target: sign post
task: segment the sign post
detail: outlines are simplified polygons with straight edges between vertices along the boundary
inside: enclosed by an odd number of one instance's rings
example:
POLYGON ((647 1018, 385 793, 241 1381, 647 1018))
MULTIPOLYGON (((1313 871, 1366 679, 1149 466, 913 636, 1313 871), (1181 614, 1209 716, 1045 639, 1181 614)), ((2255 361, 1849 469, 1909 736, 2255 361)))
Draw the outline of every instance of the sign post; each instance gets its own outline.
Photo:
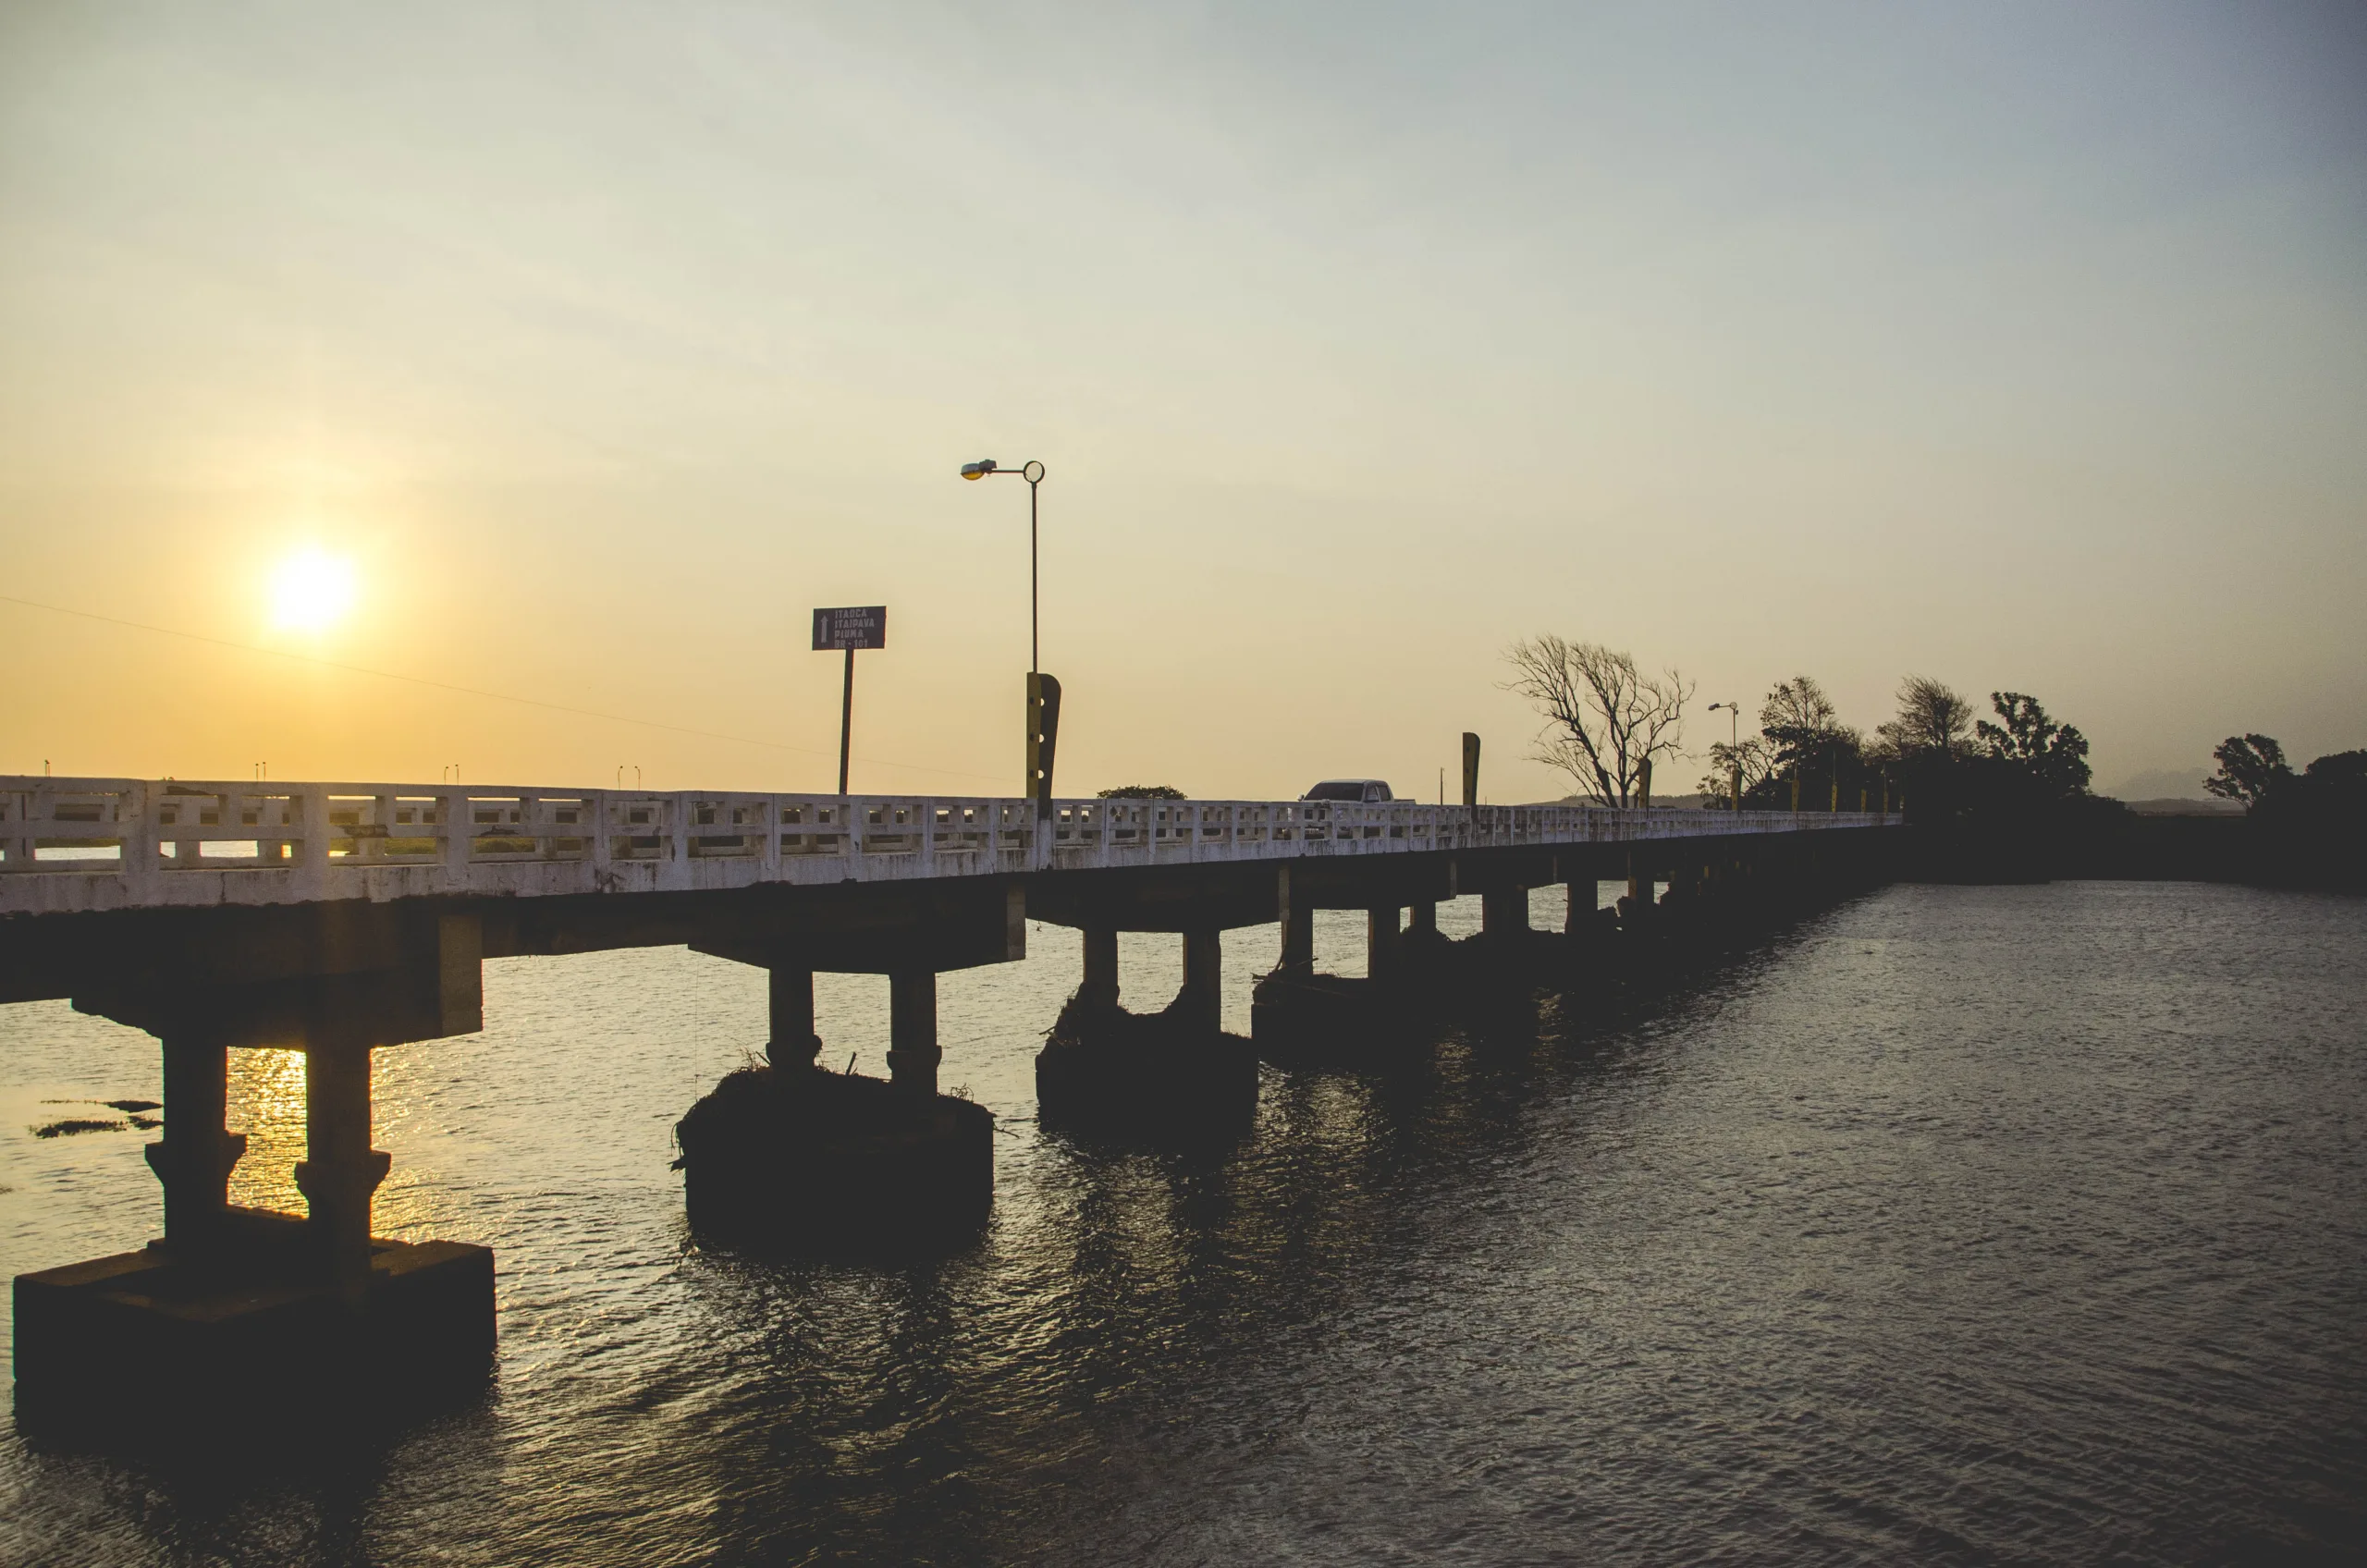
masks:
POLYGON ((854 667, 854 653, 859 649, 885 649, 886 606, 825 607, 814 609, 814 651, 845 650, 841 733, 838 792, 842 796, 848 794, 854 667))

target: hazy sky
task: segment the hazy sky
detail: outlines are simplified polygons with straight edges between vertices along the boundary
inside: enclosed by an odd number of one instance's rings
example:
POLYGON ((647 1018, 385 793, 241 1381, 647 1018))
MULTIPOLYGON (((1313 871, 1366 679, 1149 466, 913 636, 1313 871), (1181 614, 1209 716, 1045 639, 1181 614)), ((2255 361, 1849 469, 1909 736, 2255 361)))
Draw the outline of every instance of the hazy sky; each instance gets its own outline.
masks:
POLYGON ((1813 673, 1870 729, 1903 672, 2033 692, 2091 736, 2100 786, 2146 769, 2200 767, 2226 733, 2265 729, 2300 756, 2367 743, 2367 18, 2359 6, 1116 6, 10 4, 0 26, 0 594, 459 685, 744 738, 711 739, 519 705, 0 603, 0 770, 294 778, 593 783, 826 790, 835 771, 840 664, 807 648, 811 606, 887 602, 893 643, 858 673, 857 789, 1014 792, 1027 631, 1025 486, 955 478, 963 459, 1044 460, 1044 658, 1067 687, 1061 792, 1165 780, 1197 795, 1292 795, 1320 775, 1375 774, 1427 797, 1466 727, 1487 738, 1490 799, 1555 796, 1498 654, 1524 632, 1600 640, 1700 679, 1699 704, 1813 673), (273 623, 274 566, 308 545, 355 563, 353 614, 317 634, 273 623))

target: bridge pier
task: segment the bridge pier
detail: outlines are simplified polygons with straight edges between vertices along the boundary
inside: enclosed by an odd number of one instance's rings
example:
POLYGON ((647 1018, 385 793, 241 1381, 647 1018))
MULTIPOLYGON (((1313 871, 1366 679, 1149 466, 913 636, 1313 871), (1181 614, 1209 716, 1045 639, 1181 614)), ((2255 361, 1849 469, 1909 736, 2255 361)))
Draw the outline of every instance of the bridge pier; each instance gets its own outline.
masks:
POLYGON ((1441 959, 1451 947, 1437 928, 1437 904, 1455 893, 1452 862, 1411 864, 1382 862, 1363 865, 1299 865, 1287 871, 1282 962, 1260 981, 1253 993, 1252 1036, 1260 1058, 1284 1068, 1322 1070, 1358 1069, 1385 1063, 1427 1043, 1428 998, 1441 959), (1311 941, 1313 911, 1319 907, 1364 913, 1367 972, 1361 977, 1317 973, 1311 941), (1401 925, 1401 912, 1411 909, 1411 916, 1401 925))
POLYGON ((938 1043, 935 971, 908 969, 890 972, 890 1047, 887 1054, 891 1086, 906 1096, 933 1099, 938 1094, 938 1074, 942 1054, 938 1043))
POLYGON ((1185 1030, 1213 1040, 1221 1031, 1221 930, 1212 927, 1202 927, 1183 933, 1183 976, 1175 1009, 1185 1030))
POLYGON ((164 1065, 164 1135, 143 1152, 162 1186, 165 1238, 142 1249, 17 1277, 15 1285, 19 1416, 77 1429, 123 1415, 207 1424, 378 1402, 404 1403, 481 1385, 495 1339, 491 1250, 453 1242, 404 1243, 371 1235, 372 1202, 392 1157, 371 1146, 373 1048, 473 1030, 479 1021, 474 929, 445 928, 450 917, 423 927, 396 922, 390 951, 350 939, 296 943, 259 958, 319 969, 341 959, 341 971, 256 977, 231 965, 141 975, 127 988, 77 993, 75 1007, 148 1031, 158 1038, 164 1065), (306 1149, 293 1174, 307 1205, 304 1217, 230 1205, 227 1182, 248 1142, 224 1126, 230 1050, 290 1046, 305 1055, 306 1149), (359 967, 392 958, 402 967, 359 967))
POLYGON ((1113 925, 1090 925, 1083 930, 1083 974, 1078 996, 1092 1005, 1115 1008, 1120 1002, 1118 933, 1113 925))
POLYGON ((1367 911, 1367 977, 1378 985, 1384 986, 1393 983, 1399 974, 1401 948, 1400 910, 1392 905, 1367 911))
POLYGON ((1630 850, 1626 858, 1626 892, 1618 904, 1623 929, 1638 932, 1648 928, 1654 909, 1657 878, 1640 851, 1630 850))
POLYGON ((1256 1060, 1245 1041, 1222 1030, 1223 931, 1281 921, 1285 962, 1311 962, 1311 908, 1294 898, 1291 867, 1185 864, 1160 877, 1121 873, 1074 891, 1056 885, 1030 894, 1029 914, 1081 932, 1082 974, 1036 1060, 1039 1124, 1051 1131, 1096 1141, 1159 1144, 1238 1135, 1254 1116, 1257 1084, 1256 1060), (1133 1012, 1120 1005, 1119 936, 1123 932, 1172 934, 1181 940, 1183 981, 1169 1005, 1155 1012, 1133 1012))
POLYGON ((1222 1031, 1222 927, 1196 924, 1181 930, 1183 980, 1173 999, 1159 1013, 1134 1013, 1119 1005, 1118 926, 1106 917, 1083 928, 1083 974, 1078 989, 1065 1005, 1036 1061, 1039 1121, 1049 1130, 1097 1140, 1168 1142, 1229 1136, 1245 1130, 1256 1107, 1256 1062, 1239 1041, 1222 1031))
POLYGON ((1024 896, 1015 883, 981 882, 948 889, 843 888, 808 907, 717 904, 689 936, 692 949, 767 970, 770 1032, 766 1063, 730 1072, 676 1123, 686 1212, 705 1236, 821 1254, 935 1251, 966 1243, 991 1212, 993 1116, 982 1107, 939 1093, 938 974, 1025 956, 1024 896), (889 1033, 886 1079, 824 1069, 812 978, 817 972, 884 974, 889 985, 889 1033))
POLYGON ((817 1066, 824 1045, 816 1028, 813 969, 791 964, 767 966, 769 1037, 766 1049, 767 1060, 776 1070, 808 1069, 817 1066))
POLYGON ((346 1306, 358 1309, 367 1302, 372 1259, 371 1215, 374 1193, 391 1169, 391 1155, 371 1148, 371 1049, 368 1045, 313 1045, 306 1049, 307 1158, 294 1167, 295 1182, 308 1203, 311 1243, 325 1266, 329 1282, 346 1306))
POLYGON ((178 1254, 192 1256, 219 1243, 227 1217, 228 1178, 248 1146, 246 1136, 227 1131, 227 1046, 220 1035, 202 1030, 181 1028, 161 1037, 164 1124, 162 1140, 146 1145, 143 1156, 164 1188, 164 1245, 178 1254))
MULTIPOLYGON (((1314 908, 1303 892, 1298 900, 1289 900, 1286 889, 1281 919, 1282 943, 1277 967, 1279 971, 1297 974, 1311 974, 1313 969, 1313 923, 1314 908)), ((1282 877, 1286 884, 1289 872, 1283 871, 1282 877)))

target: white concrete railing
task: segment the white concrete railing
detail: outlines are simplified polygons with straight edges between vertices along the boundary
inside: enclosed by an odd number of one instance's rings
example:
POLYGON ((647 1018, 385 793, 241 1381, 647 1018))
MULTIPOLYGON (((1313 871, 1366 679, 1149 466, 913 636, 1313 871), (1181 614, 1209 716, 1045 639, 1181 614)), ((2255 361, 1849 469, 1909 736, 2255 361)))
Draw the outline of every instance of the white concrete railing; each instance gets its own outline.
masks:
POLYGON ((547 896, 721 889, 769 883, 801 885, 1324 856, 1632 841, 1896 825, 1896 814, 1608 810, 1561 806, 1445 808, 1410 802, 1060 801, 1042 832, 1027 800, 551 790, 373 784, 237 783, 0 777, 0 915, 452 896, 547 896))

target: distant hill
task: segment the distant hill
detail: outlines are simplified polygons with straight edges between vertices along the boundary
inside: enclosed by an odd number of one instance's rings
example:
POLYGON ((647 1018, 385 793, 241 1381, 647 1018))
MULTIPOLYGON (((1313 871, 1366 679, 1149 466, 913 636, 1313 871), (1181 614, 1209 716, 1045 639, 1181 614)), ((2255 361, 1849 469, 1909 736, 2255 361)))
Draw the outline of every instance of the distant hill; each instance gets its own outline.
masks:
POLYGON ((2206 802, 2214 799, 2202 787, 2208 772, 2201 767, 2184 770, 2155 769, 2137 774, 2116 786, 2099 792, 2132 804, 2174 800, 2206 802))
POLYGON ((2151 816, 2240 816, 2245 810, 2239 802, 2206 796, 2199 799, 2180 797, 2143 799, 2123 799, 2123 803, 2139 815, 2151 816))

